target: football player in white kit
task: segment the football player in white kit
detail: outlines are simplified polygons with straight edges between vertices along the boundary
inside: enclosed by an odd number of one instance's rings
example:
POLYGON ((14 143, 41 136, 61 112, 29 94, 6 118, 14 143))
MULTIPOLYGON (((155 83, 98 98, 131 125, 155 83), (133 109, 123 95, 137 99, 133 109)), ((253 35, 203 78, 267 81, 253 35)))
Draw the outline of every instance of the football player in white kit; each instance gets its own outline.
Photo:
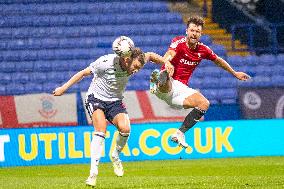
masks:
POLYGON ((124 172, 119 155, 127 141, 130 133, 130 121, 125 107, 122 101, 125 89, 130 76, 140 70, 146 62, 151 61, 158 64, 165 64, 166 69, 172 74, 173 72, 173 67, 170 62, 166 61, 162 57, 155 53, 150 52, 144 53, 138 48, 134 48, 130 57, 120 57, 115 54, 109 54, 99 58, 88 67, 74 75, 72 78, 60 87, 56 88, 52 93, 56 96, 60 96, 70 87, 84 77, 93 74, 94 77, 87 92, 85 104, 93 123, 95 130, 91 145, 91 162, 90 175, 86 181, 86 184, 90 186, 95 186, 98 173, 98 169, 99 161, 103 150, 107 123, 106 119, 116 126, 119 132, 116 142, 116 146, 113 151, 111 157, 114 169, 114 173, 118 176, 123 176, 124 172))

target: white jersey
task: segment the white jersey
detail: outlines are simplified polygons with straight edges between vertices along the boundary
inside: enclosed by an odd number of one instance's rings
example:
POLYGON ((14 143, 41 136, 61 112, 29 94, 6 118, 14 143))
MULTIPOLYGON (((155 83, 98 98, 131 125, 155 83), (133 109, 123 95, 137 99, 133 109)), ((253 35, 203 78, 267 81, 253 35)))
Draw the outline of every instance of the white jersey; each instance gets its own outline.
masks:
POLYGON ((89 67, 94 77, 91 83, 87 93, 87 97, 90 94, 94 94, 94 97, 101 100, 106 101, 114 101, 123 99, 123 93, 125 90, 128 81, 130 77, 126 71, 123 71, 119 63, 119 58, 117 55, 113 54, 107 54, 109 55, 102 56, 95 61, 96 62, 91 63, 89 67))

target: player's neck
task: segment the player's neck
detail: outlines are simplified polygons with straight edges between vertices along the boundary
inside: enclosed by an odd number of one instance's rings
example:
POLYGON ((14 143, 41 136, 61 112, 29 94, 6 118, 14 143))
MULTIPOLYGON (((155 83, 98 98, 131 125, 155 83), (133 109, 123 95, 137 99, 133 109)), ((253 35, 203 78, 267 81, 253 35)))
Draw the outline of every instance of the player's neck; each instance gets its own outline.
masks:
POLYGON ((197 45, 197 43, 187 43, 188 47, 191 49, 196 49, 197 45))

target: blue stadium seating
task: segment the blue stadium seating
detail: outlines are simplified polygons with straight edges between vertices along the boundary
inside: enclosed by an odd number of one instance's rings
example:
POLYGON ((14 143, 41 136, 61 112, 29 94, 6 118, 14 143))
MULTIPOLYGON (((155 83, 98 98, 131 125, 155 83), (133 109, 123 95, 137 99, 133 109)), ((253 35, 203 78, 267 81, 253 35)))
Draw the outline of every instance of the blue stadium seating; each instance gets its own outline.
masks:
POLYGON ((25 91, 25 93, 41 93, 43 90, 42 84, 31 83, 27 83, 24 85, 25 91))
POLYGON ((228 63, 233 67, 239 66, 243 65, 245 61, 244 57, 240 56, 229 56, 227 59, 228 63))
POLYGON ((11 74, 9 73, 1 73, 0 71, 0 79, 1 77, 0 82, 0 86, 2 86, 3 84, 3 86, 10 83, 12 81, 11 74))
POLYGON ((210 89, 214 89, 219 88, 220 78, 211 76, 206 76, 202 81, 200 87, 203 88, 210 89))
POLYGON ((6 86, 6 90, 7 94, 12 94, 16 95, 25 94, 25 91, 24 84, 12 82, 12 83, 7 84, 6 86))
POLYGON ((276 56, 274 55, 266 54, 262 54, 261 56, 260 54, 259 60, 259 64, 264 65, 273 65, 276 61, 276 56))
POLYGON ((273 75, 271 78, 271 80, 272 86, 277 87, 284 87, 284 75, 273 75))
POLYGON ((134 80, 129 80, 128 84, 127 85, 126 90, 149 90, 149 81, 147 80, 141 80, 138 82, 134 80))
POLYGON ((277 75, 284 76, 284 61, 281 66, 281 64, 277 64, 273 66, 270 68, 273 74, 273 75, 277 75))
POLYGON ((89 2, 74 3, 70 2, 66 2, 58 1, 61 3, 56 4, 54 0, 49 2, 45 0, 43 4, 32 4, 34 3, 27 4, 23 4, 22 5, 23 1, 17 1, 21 4, 17 4, 16 1, 13 1, 14 4, 1 5, 0 10, 3 14, 8 15, 18 14, 19 15, 49 15, 68 14, 83 14, 106 13, 121 13, 127 9, 127 12, 143 13, 154 12, 168 12, 167 4, 159 1, 148 1, 146 2, 140 1, 131 2, 131 4, 127 4, 127 8, 124 3, 118 2, 106 2, 100 3, 103 1, 93 2, 89 1, 89 2))
MULTIPOLYGON (((30 72, 34 71, 34 64, 37 64, 37 62, 29 61, 23 61, 16 64, 16 70, 14 71, 19 72, 30 72)), ((13 64, 13 62, 6 62, 6 64, 13 64)))
POLYGON ((4 95, 2 96, 7 95, 6 88, 6 86, 4 85, 0 85, 0 95, 4 95))
POLYGON ((238 81, 234 76, 230 75, 229 77, 221 77, 219 80, 219 88, 225 88, 229 87, 231 88, 235 88, 237 87, 237 83, 238 81))
POLYGON ((14 62, 3 62, 1 63, 0 64, 0 71, 3 72, 8 73, 13 72, 17 69, 15 69, 16 67, 16 63, 14 62))
POLYGON ((24 84, 28 82, 29 82, 30 78, 29 79, 29 74, 25 73, 17 72, 13 73, 11 75, 12 82, 16 83, 20 83, 24 84))
MULTIPOLYGON (((162 55, 167 51, 173 37, 185 34, 186 27, 180 14, 170 12, 167 5, 164 1, 134 1, 130 3, 123 0, 113 2, 93 0, 88 1, 48 0, 43 1, 29 0, 1 0, 0 5, 0 14, 4 15, 0 23, 0 94, 20 94, 40 92, 50 92, 67 80, 76 72, 85 68, 98 57, 111 52, 112 41, 119 35, 125 35, 131 37, 137 46, 146 52, 152 51, 162 55)), ((203 60, 194 73, 189 83, 191 87, 199 89, 213 103, 236 103, 237 98, 236 91, 238 86, 258 86, 262 87, 269 86, 284 86, 284 54, 276 56, 270 54, 258 56, 252 55, 244 57, 238 56, 227 57, 226 49, 221 45, 213 44, 210 35, 203 35, 200 41, 210 47, 217 54, 227 60, 232 67, 239 71, 244 71, 254 77, 250 82, 240 82, 229 73, 223 70, 208 60, 203 60)), ((127 90, 149 90, 149 78, 153 69, 161 67, 151 63, 147 63, 142 70, 130 78, 127 90)), ((91 81, 91 77, 85 79, 67 91, 74 92, 87 89, 91 81)))
POLYGON ((283 66, 284 62, 284 54, 279 54, 277 57, 277 64, 281 64, 280 65, 282 64, 283 66))
POLYGON ((242 63, 241 64, 251 65, 254 66, 259 64, 259 57, 255 55, 250 55, 248 56, 242 57, 242 63))
POLYGON ((43 83, 42 82, 42 87, 44 92, 48 93, 52 93, 52 92, 55 88, 60 86, 60 84, 55 82, 48 81, 43 83))
POLYGON ((30 74, 30 81, 36 83, 40 83, 38 84, 44 83, 48 81, 47 78, 47 73, 45 72, 34 72, 30 74))
POLYGON ((214 54, 215 52, 218 56, 225 57, 227 56, 227 52, 224 46, 222 45, 214 44, 212 44, 208 46, 214 51, 214 54))

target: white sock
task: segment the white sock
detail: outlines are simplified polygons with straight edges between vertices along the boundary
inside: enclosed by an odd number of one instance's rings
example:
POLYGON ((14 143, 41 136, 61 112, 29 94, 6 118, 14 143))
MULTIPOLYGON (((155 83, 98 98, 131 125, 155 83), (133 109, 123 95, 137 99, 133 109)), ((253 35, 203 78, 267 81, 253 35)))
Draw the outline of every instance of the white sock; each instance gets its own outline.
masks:
POLYGON ((103 150, 105 139, 105 133, 103 132, 95 132, 91 142, 91 164, 90 175, 98 175, 98 167, 101 156, 103 150))
POLYGON ((119 133, 116 140, 116 146, 112 153, 112 157, 116 159, 119 159, 119 155, 122 150, 126 144, 128 140, 129 137, 129 133, 123 133, 119 132, 119 133))

